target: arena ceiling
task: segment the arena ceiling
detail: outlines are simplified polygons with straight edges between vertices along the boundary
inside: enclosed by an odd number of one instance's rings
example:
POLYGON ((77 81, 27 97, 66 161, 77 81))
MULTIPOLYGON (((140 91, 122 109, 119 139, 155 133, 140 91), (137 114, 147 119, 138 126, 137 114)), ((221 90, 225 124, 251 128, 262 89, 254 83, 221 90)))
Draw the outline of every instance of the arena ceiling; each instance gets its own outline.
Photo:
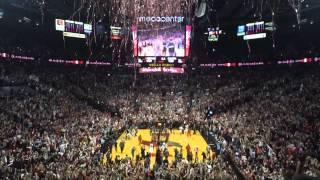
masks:
MULTIPOLYGON (((96 11, 95 15, 101 20, 107 17, 113 24, 120 20, 122 22, 131 17, 132 14, 142 13, 156 11, 164 11, 162 12, 172 14, 173 12, 182 11, 192 18, 194 14, 197 5, 201 4, 202 0, 179 0, 175 1, 169 0, 128 0, 124 1, 118 0, 3 0, 1 5, 6 12, 7 13, 18 12, 23 15, 30 16, 30 19, 40 20, 42 17, 47 18, 57 18, 55 17, 77 19, 83 21, 90 21, 92 10, 96 11)), ((316 0, 203 0, 206 4, 207 9, 202 24, 209 23, 238 23, 242 21, 248 21, 252 19, 272 19, 272 11, 276 16, 285 17, 295 17, 297 13, 300 13, 302 23, 306 21, 319 21, 319 16, 316 16, 316 12, 320 9, 320 1, 316 0)))
MULTIPOLYGON (((60 39, 61 35, 56 35, 54 31, 54 18, 69 19, 91 23, 98 29, 98 27, 104 27, 106 31, 111 26, 130 27, 138 15, 160 14, 165 15, 183 14, 186 18, 188 23, 194 26, 194 34, 193 39, 197 39, 193 42, 201 52, 197 53, 212 57, 224 57, 225 54, 231 54, 236 56, 246 56, 248 52, 247 44, 242 40, 235 39, 235 32, 238 25, 261 20, 268 22, 273 21, 277 27, 276 35, 268 36, 269 43, 262 42, 254 47, 260 47, 264 52, 266 47, 270 48, 270 53, 286 49, 293 44, 300 45, 300 43, 288 43, 290 40, 295 39, 299 42, 306 36, 309 36, 310 41, 317 39, 317 35, 320 28, 320 1, 318 0, 173 0, 67 0, 2 0, 0 3, 0 14, 3 13, 3 19, 13 24, 21 21, 41 27, 42 37, 48 38, 48 34, 52 35, 51 42, 57 42, 49 44, 55 47, 61 47, 60 39), (219 27, 230 33, 222 41, 217 44, 207 44, 203 32, 209 27, 219 27), (230 44, 234 45, 242 48, 231 48, 230 44), (309 31, 300 31, 300 24, 302 28, 309 31), (239 49, 239 55, 233 51, 239 49), (216 55, 220 53, 223 55, 216 55)), ((94 52, 111 52, 112 42, 105 37, 91 42, 95 43, 90 46, 95 48, 94 52)), ((129 44, 128 38, 124 38, 122 45, 129 44)))

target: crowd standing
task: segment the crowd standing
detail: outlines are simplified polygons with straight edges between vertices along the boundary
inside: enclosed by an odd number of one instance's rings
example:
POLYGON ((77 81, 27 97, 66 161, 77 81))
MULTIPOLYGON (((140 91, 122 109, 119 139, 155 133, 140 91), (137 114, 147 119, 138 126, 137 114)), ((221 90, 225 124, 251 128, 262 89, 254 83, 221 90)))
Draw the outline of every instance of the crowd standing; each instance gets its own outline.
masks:
POLYGON ((157 179, 291 179, 300 175, 319 177, 320 131, 320 85, 320 72, 318 66, 232 70, 223 70, 210 74, 183 75, 179 76, 165 75, 152 75, 140 76, 136 79, 131 75, 104 74, 98 71, 68 68, 43 68, 15 66, 5 64, 1 66, 1 90, 3 95, 0 102, 0 179, 157 179), (131 157, 111 159, 111 149, 121 142, 116 141, 120 134, 128 129, 143 128, 152 128, 158 121, 165 122, 168 128, 188 127, 200 131, 210 145, 210 149, 215 152, 215 156, 198 163, 176 152, 174 162, 158 164, 154 167, 150 167, 150 159, 148 155, 137 160, 131 157), (209 109, 214 113, 208 115, 209 109))

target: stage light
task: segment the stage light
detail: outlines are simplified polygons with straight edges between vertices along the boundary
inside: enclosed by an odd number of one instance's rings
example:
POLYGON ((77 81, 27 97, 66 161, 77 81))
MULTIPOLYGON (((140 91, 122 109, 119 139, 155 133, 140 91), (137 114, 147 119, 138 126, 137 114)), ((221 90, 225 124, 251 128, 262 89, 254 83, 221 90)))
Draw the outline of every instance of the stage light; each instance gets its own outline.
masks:
POLYGON ((23 21, 26 23, 30 23, 31 21, 31 19, 26 17, 23 17, 23 21))
POLYGON ((0 19, 2 19, 4 14, 4 13, 3 9, 0 9, 0 19))

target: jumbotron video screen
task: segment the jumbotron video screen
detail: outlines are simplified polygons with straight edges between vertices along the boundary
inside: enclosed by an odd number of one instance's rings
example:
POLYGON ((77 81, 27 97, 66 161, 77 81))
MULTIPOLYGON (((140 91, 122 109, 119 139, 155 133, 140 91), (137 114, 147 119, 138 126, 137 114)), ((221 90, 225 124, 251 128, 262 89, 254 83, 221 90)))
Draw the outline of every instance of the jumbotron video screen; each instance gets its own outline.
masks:
POLYGON ((185 57, 185 52, 186 41, 185 32, 186 34, 185 26, 180 24, 169 24, 171 25, 165 24, 153 24, 153 26, 149 25, 145 25, 141 30, 141 26, 138 30, 138 56, 141 57, 185 57))
POLYGON ((168 16, 143 16, 139 17, 137 25, 132 26, 133 41, 134 47, 134 57, 137 57, 137 61, 140 66, 139 72, 142 73, 184 73, 184 70, 182 66, 186 63, 186 58, 189 56, 191 35, 192 26, 185 24, 183 16, 170 15, 168 16))

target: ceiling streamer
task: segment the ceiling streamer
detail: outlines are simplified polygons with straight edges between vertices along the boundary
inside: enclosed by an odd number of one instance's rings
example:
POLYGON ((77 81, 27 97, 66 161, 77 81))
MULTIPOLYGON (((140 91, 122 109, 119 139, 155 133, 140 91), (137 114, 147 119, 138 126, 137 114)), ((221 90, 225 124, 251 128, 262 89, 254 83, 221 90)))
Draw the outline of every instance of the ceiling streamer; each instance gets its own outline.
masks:
POLYGON ((289 5, 291 6, 294 11, 296 15, 297 22, 299 26, 300 29, 301 22, 301 18, 302 2, 305 0, 288 0, 289 5))
POLYGON ((201 5, 197 7, 195 12, 195 16, 199 18, 204 16, 206 11, 206 1, 204 0, 202 0, 200 4, 201 5))

